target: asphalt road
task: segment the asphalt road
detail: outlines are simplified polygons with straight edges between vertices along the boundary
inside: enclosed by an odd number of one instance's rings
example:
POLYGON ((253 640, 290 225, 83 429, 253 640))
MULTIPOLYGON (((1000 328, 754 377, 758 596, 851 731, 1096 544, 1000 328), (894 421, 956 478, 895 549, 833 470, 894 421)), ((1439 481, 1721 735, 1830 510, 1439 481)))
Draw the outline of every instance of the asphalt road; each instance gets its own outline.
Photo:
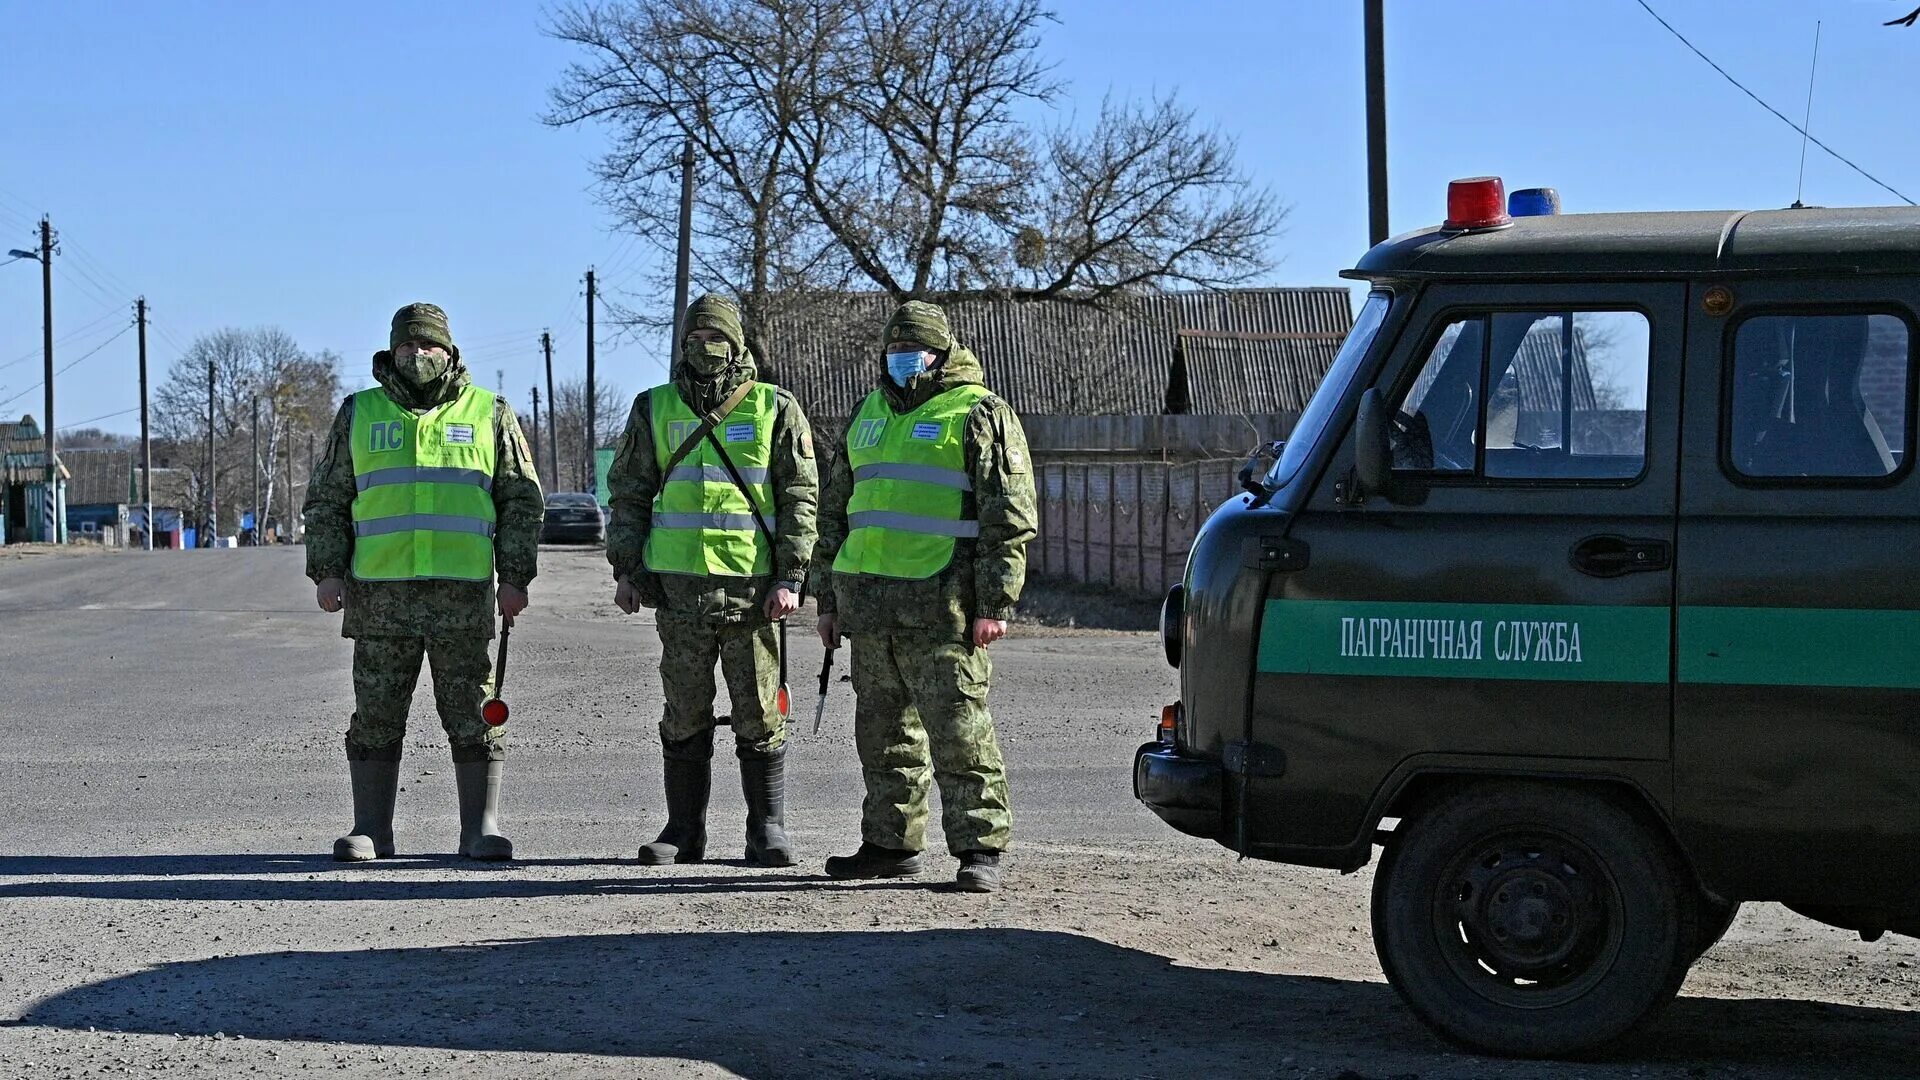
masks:
MULTIPOLYGON (((1151 635, 1026 631, 995 646, 995 698, 1017 814, 1007 890, 972 898, 909 882, 829 883, 817 860, 857 843, 858 775, 850 736, 851 690, 837 683, 822 734, 809 733, 821 649, 801 621, 792 638, 796 714, 789 821, 804 864, 773 872, 727 862, 653 870, 629 861, 660 824, 657 645, 648 617, 618 615, 598 552, 550 549, 514 639, 507 686, 513 714, 505 820, 520 859, 502 868, 449 859, 457 831, 446 750, 426 692, 415 698, 398 819, 399 860, 338 868, 325 855, 351 819, 340 742, 351 707, 348 644, 314 604, 297 549, 0 557, 0 1077, 268 1075, 689 1076, 1598 1076, 1914 1076, 1916 942, 1892 937, 1874 946, 1758 905, 1696 969, 1682 1000, 1639 1045, 1606 1061, 1569 1065, 1492 1061, 1455 1054, 1425 1033, 1381 983, 1366 931, 1367 878, 1236 861, 1214 844, 1178 837, 1130 799, 1129 757, 1176 686, 1151 635)), ((717 756, 712 854, 730 860, 743 817, 725 754, 717 756)))

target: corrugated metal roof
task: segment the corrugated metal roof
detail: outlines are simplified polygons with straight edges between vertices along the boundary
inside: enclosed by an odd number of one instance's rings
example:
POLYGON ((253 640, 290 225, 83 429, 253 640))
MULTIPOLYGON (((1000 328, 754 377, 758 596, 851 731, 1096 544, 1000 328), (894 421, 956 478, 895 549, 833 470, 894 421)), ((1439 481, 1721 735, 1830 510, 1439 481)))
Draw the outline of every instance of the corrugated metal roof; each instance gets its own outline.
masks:
MULTIPOLYGON (((957 337, 981 358, 989 385, 1021 413, 1062 415, 1157 414, 1167 411, 1169 396, 1194 402, 1238 402, 1219 411, 1234 413, 1298 409, 1300 404, 1267 404, 1300 399, 1303 379, 1315 384, 1353 322, 1348 289, 1332 287, 1158 293, 1134 297, 1109 310, 1052 302, 961 303, 947 309, 957 337), (1184 334, 1206 340, 1209 357, 1205 371, 1178 373, 1174 345, 1184 334), (1248 398, 1249 379, 1263 384, 1248 398)), ((803 315, 777 319, 768 328, 768 376, 794 392, 817 425, 837 426, 873 387, 878 374, 878 337, 894 302, 883 294, 859 294, 823 300, 803 315)))
POLYGON ((59 456, 70 472, 71 478, 68 484, 67 503, 70 507, 97 505, 130 504, 134 497, 134 454, 129 450, 87 449, 61 452, 59 456))
POLYGON ((1181 349, 1189 391, 1189 411, 1196 414, 1257 414, 1302 411, 1323 379, 1341 345, 1341 336, 1265 337, 1229 337, 1183 331, 1181 349))
MULTIPOLYGON (((17 422, 0 422, 0 483, 34 483, 43 481, 46 467, 45 441, 32 415, 27 415, 17 422)), ((64 474, 66 470, 63 454, 55 452, 55 466, 64 474)))

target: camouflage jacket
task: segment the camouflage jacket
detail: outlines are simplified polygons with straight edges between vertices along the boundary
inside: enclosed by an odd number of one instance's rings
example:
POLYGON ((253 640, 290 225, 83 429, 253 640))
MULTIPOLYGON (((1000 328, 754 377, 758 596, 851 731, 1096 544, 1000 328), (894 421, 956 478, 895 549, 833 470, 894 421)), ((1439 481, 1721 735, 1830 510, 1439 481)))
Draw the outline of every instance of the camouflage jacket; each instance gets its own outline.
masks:
MULTIPOLYGON (((332 576, 344 579, 347 588, 342 636, 493 636, 495 613, 492 582, 434 581, 398 582, 360 582, 350 574, 354 535, 351 507, 357 492, 351 455, 352 397, 347 397, 332 423, 323 460, 316 466, 302 511, 306 525, 307 574, 316 583, 332 576)), ((494 542, 498 579, 524 589, 536 575, 538 538, 544 514, 544 499, 532 456, 513 410, 505 398, 497 398, 494 423, 497 452, 492 491, 497 518, 494 542)), ((398 386, 388 351, 375 354, 374 375, 393 400, 417 413, 454 397, 471 383, 466 371, 456 360, 454 376, 431 389, 424 398, 398 386)))
MULTIPOLYGON (((979 538, 958 540, 953 560, 944 571, 926 580, 909 580, 831 573, 831 565, 847 535, 847 508, 854 485, 846 453, 836 454, 828 468, 816 555, 815 593, 822 613, 837 612, 843 632, 866 633, 902 629, 932 629, 963 639, 973 618, 1010 619, 1025 582, 1027 544, 1037 536, 1037 504, 1026 438, 1018 417, 1004 399, 988 394, 969 411, 964 436, 965 462, 972 486, 964 510, 979 520, 979 538)), ((879 388, 896 414, 909 412, 945 389, 984 382, 981 363, 965 346, 955 346, 928 384, 908 394, 882 375, 879 388)))
MULTIPOLYGON (((637 395, 607 477, 612 515, 607 531, 606 554, 616 580, 624 576, 635 583, 646 606, 720 622, 765 622, 760 606, 776 581, 805 585, 815 546, 818 508, 818 474, 809 422, 789 391, 777 389, 771 472, 774 505, 772 575, 752 578, 706 577, 653 573, 645 568, 643 555, 661 475, 651 424, 651 395, 668 387, 656 387, 637 395)), ((758 375, 750 356, 730 380, 698 385, 683 363, 675 366, 673 386, 696 411, 714 407, 744 381, 758 375)))

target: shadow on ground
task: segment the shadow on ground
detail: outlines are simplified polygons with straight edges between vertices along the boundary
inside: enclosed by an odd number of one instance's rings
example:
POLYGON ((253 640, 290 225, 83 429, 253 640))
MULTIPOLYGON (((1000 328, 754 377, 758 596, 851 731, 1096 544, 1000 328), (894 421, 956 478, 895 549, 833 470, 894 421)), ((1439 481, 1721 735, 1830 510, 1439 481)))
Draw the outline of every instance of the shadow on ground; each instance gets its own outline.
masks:
POLYGON ((573 858, 522 860, 495 865, 454 856, 398 857, 367 863, 337 863, 324 855, 160 855, 84 857, 0 857, 0 900, 50 898, 151 901, 373 901, 523 899, 563 896, 779 893, 822 889, 919 890, 944 888, 949 884, 933 877, 839 883, 812 871, 765 872, 740 861, 713 860, 704 865, 736 872, 711 874, 662 873, 635 866, 630 860, 573 858), (559 879, 524 877, 515 870, 534 867, 605 866, 609 876, 559 879), (7 880, 27 877, 59 879, 27 881, 7 880))
MULTIPOLYGON (((677 1058, 711 1062, 746 1077, 849 1075, 1267 1075, 1292 1056, 1319 1069, 1352 1066, 1364 1075, 1486 1075, 1494 1065, 1450 1053, 1423 1031, 1383 984, 1178 966, 1159 956, 1067 933, 1008 929, 883 932, 668 933, 554 937, 450 947, 258 954, 169 963, 46 998, 15 1023, 30 1026, 430 1048, 677 1058)), ((1852 1072, 1899 1076, 1920 1040, 1920 1018, 1904 1012, 1798 1001, 1683 1000, 1634 1051, 1634 1060, 1770 1073, 1848 1061, 1852 1072)))

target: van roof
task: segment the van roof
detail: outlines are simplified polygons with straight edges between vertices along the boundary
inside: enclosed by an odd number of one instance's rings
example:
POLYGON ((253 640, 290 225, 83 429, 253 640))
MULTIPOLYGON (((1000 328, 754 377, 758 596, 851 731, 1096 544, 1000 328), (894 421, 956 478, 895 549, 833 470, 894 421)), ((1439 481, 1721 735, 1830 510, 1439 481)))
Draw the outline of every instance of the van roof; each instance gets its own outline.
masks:
POLYGON ((1395 237, 1372 248, 1345 277, 1374 281, 1409 278, 1542 279, 1762 275, 1805 273, 1848 274, 1920 273, 1920 207, 1862 207, 1765 210, 1569 214, 1518 218, 1509 228, 1454 234, 1435 227, 1395 237))

